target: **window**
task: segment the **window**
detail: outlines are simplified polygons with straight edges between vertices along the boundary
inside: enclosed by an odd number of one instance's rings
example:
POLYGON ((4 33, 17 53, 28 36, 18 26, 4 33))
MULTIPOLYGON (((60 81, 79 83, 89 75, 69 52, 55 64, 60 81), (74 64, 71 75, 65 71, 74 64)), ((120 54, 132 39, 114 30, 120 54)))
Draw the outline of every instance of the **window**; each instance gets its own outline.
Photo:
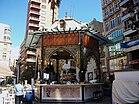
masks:
POLYGON ((40 22, 40 27, 45 27, 47 25, 43 22, 40 22))
POLYGON ((118 17, 118 24, 121 24, 122 23, 121 16, 120 14, 118 17))
POLYGON ((3 53, 2 58, 4 60, 6 60, 6 53, 3 53))
POLYGON ((116 41, 116 38, 120 36, 123 36, 123 29, 119 28, 121 29, 118 29, 112 32, 107 36, 109 38, 107 39, 114 40, 116 41))
POLYGON ((118 10, 120 6, 119 7, 119 2, 116 2, 115 5, 115 9, 118 10))
POLYGON ((41 15, 46 15, 46 11, 42 10, 41 11, 41 15))
POLYGON ((42 0, 43 3, 46 3, 46 0, 42 0))
POLYGON ((105 25, 105 30, 108 31, 109 29, 109 25, 108 21, 105 25))
POLYGON ((41 8, 46 9, 46 6, 45 5, 41 5, 41 8))
POLYGON ((113 25, 115 28, 116 24, 116 18, 114 18, 113 21, 113 25))
POLYGON ((9 41, 10 39, 10 37, 8 36, 4 36, 4 41, 9 41))
POLYGON ((7 28, 8 29, 4 29, 4 34, 10 34, 11 32, 11 30, 7 28))
POLYGON ((112 29, 113 27, 113 21, 111 19, 110 25, 112 29))
POLYGON ((46 19, 45 17, 41 16, 40 20, 43 21, 47 20, 46 19))
POLYGON ((10 40, 10 38, 11 37, 7 36, 7 40, 10 40))
POLYGON ((6 36, 4 36, 4 41, 6 41, 6 36))
POLYGON ((113 46, 109 46, 109 48, 110 56, 114 56, 120 54, 122 54, 120 53, 124 50, 122 48, 121 50, 120 43, 116 43, 118 44, 114 44, 113 46))
POLYGON ((112 14, 112 8, 111 6, 109 10, 110 14, 112 14))
POLYGON ((3 51, 6 51, 7 49, 7 44, 4 44, 3 47, 3 51))
POLYGON ((108 17, 108 13, 107 9, 104 13, 104 18, 107 18, 108 17))
POLYGON ((114 28, 116 25, 116 19, 114 17, 111 21, 111 28, 114 28))

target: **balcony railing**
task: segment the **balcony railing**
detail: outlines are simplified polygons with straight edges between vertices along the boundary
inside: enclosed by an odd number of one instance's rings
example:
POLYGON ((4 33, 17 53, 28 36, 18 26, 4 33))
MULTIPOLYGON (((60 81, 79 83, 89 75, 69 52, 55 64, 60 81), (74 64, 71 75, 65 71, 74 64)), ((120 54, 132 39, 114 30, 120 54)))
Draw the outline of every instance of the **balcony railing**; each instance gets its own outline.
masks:
POLYGON ((38 27, 39 27, 39 24, 37 24, 29 23, 29 26, 38 27))
POLYGON ((33 5, 30 6, 34 8, 40 9, 40 6, 36 5, 31 4, 33 5))
POLYGON ((127 3, 132 2, 134 1, 132 0, 121 0, 120 7, 124 7, 127 3))
POLYGON ((40 2, 40 0, 30 0, 36 2, 40 2))
POLYGON ((30 13, 40 15, 40 13, 36 11, 31 10, 30 13))
POLYGON ((127 19, 128 18, 132 17, 132 13, 128 13, 124 15, 123 15, 121 19, 123 21, 127 19))
POLYGON ((39 18, 33 17, 28 18, 31 20, 34 20, 39 21, 39 18))
POLYGON ((27 51, 27 54, 34 55, 36 55, 36 52, 34 51, 27 51))
POLYGON ((125 30, 124 31, 123 35, 128 37, 128 36, 137 31, 138 30, 133 30, 130 28, 129 28, 125 30))
POLYGON ((34 58, 28 58, 27 57, 26 62, 36 62, 36 59, 34 58))

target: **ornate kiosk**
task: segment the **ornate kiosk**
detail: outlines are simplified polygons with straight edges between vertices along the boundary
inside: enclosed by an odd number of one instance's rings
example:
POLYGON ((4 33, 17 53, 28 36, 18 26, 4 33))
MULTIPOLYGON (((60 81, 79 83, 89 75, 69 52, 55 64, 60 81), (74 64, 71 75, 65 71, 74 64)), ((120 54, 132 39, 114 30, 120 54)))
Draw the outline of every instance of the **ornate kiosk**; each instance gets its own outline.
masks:
POLYGON ((94 30, 89 28, 86 24, 79 22, 72 18, 65 16, 65 17, 59 20, 55 21, 51 27, 46 31, 40 31, 28 34, 28 40, 30 40, 29 46, 37 46, 37 67, 36 71, 41 79, 41 83, 36 84, 36 89, 35 95, 40 101, 44 102, 44 101, 48 102, 55 101, 73 101, 82 102, 93 98, 93 92, 97 90, 102 90, 102 83, 100 83, 101 76, 100 75, 100 64, 99 45, 109 44, 109 40, 108 40, 94 30), (97 83, 91 84, 90 85, 89 81, 94 79, 97 79, 97 83), (41 64, 38 63, 40 62, 41 64))

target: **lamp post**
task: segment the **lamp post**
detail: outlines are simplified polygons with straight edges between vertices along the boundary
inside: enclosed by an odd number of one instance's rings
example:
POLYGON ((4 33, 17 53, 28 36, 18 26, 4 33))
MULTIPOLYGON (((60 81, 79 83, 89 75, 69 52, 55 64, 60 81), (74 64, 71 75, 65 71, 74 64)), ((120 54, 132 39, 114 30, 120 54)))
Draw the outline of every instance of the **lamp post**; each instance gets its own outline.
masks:
POLYGON ((83 46, 82 47, 83 43, 82 45, 83 39, 83 33, 79 33, 79 41, 80 55, 80 67, 79 76, 79 80, 81 83, 84 82, 85 78, 84 79, 85 75, 84 76, 85 73, 83 67, 83 48, 82 50, 83 46))
POLYGON ((17 62, 16 61, 17 67, 16 66, 17 70, 16 68, 17 72, 16 77, 17 77, 16 79, 16 83, 19 81, 20 77, 20 70, 21 62, 21 58, 20 57, 16 60, 17 62))
POLYGON ((42 80, 43 78, 43 33, 41 36, 41 67, 40 76, 42 80))

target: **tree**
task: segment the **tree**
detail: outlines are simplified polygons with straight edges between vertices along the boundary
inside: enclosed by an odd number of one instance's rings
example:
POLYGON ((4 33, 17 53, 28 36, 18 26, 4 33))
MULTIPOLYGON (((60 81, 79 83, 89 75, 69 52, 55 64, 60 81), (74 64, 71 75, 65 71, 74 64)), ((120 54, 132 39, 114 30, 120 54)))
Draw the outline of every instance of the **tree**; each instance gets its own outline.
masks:
POLYGON ((21 75, 21 79, 22 81, 27 80, 30 85, 31 83, 31 78, 34 78, 35 71, 32 69, 27 69, 29 70, 24 70, 22 74, 21 75))
POLYGON ((60 5, 61 0, 49 0, 48 4, 49 3, 51 3, 51 6, 50 7, 53 12, 51 13, 53 13, 52 18, 52 24, 54 22, 54 18, 55 14, 54 15, 56 6, 59 7, 60 5))

